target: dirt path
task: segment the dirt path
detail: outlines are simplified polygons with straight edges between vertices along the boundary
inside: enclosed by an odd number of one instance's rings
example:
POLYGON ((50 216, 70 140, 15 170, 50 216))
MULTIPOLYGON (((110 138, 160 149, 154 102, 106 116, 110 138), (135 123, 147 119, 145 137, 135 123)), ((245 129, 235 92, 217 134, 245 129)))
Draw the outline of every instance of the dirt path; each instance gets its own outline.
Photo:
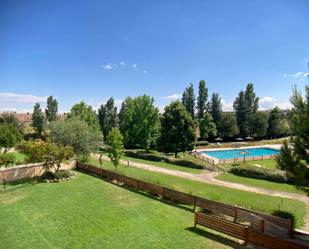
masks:
MULTIPOLYGON (((292 199, 301 201, 305 202, 306 206, 306 212, 304 220, 305 223, 302 229, 309 232, 309 198, 305 195, 287 192, 271 190, 257 187, 250 186, 242 184, 223 181, 214 178, 221 173, 217 172, 213 172, 205 171, 199 174, 195 174, 181 171, 168 169, 147 164, 130 161, 130 166, 142 169, 166 174, 185 178, 214 185, 226 187, 240 190, 262 194, 279 197, 292 199)), ((127 165, 127 160, 120 160, 120 163, 127 165)), ((109 160, 109 157, 103 156, 103 160, 109 160)), ((97 157, 99 155, 94 155, 97 157)))

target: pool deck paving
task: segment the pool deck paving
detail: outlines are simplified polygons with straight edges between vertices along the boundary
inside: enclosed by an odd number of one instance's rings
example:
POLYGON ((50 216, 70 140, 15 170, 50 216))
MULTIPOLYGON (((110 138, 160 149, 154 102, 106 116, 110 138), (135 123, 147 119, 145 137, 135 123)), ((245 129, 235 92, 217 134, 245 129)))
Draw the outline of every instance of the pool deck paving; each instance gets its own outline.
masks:
MULTIPOLYGON (((129 165, 138 168, 145 170, 162 173, 175 176, 181 177, 192 180, 202 182, 209 184, 245 191, 262 194, 279 197, 292 199, 301 201, 306 204, 306 212, 304 220, 304 225, 302 229, 309 232, 309 197, 305 195, 294 193, 279 191, 272 190, 256 187, 250 186, 243 184, 228 182, 216 179, 215 177, 219 175, 221 172, 213 171, 209 171, 205 170, 199 174, 194 174, 192 173, 169 169, 148 164, 141 163, 130 161, 129 165)), ((120 160, 121 164, 127 165, 128 160, 120 160)), ((111 160, 107 156, 103 156, 103 160, 111 160)), ((97 154, 92 155, 98 158, 100 156, 97 154)))

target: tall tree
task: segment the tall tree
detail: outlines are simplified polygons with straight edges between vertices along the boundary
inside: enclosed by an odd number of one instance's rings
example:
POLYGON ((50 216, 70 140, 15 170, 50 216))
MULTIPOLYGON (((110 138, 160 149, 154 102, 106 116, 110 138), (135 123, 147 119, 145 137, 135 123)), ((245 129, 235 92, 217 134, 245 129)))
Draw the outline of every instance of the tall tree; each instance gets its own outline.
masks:
POLYGON ((176 158, 179 152, 183 152, 194 149, 195 135, 194 122, 190 114, 189 115, 184 106, 178 101, 176 101, 166 106, 161 120, 161 127, 160 146, 159 146, 162 151, 166 153, 170 152, 174 153, 176 158))
POLYGON ((191 82, 190 84, 185 90, 183 93, 182 98, 182 103, 187 111, 191 116, 193 120, 195 116, 195 97, 193 85, 191 82))
POLYGON ((157 139, 158 135, 159 123, 159 110, 154 105, 154 100, 152 97, 145 95, 139 96, 133 99, 129 97, 123 102, 122 107, 119 114, 120 124, 120 128, 122 133, 124 137, 124 141, 125 147, 132 147, 139 146, 147 151, 153 145, 157 139))
POLYGON ((109 146, 108 155, 115 167, 115 169, 118 165, 122 155, 123 155, 123 138, 118 127, 115 127, 111 129, 107 136, 107 143, 109 146))
POLYGON ((214 122, 216 125, 216 126, 220 134, 220 129, 219 129, 221 121, 222 111, 222 106, 221 99, 218 93, 213 93, 211 98, 210 105, 210 112, 214 122))
POLYGON ((44 115, 42 111, 39 103, 36 103, 34 106, 32 117, 32 127, 35 129, 37 136, 41 136, 44 129, 45 123, 45 119, 44 115))
POLYGON ((309 162, 309 86, 306 86, 305 90, 306 92, 305 97, 302 96, 301 92, 294 88, 292 97, 289 99, 293 106, 292 111, 291 129, 294 136, 291 136, 290 145, 285 141, 283 146, 278 157, 278 164, 281 169, 286 170, 300 183, 309 184, 309 170, 307 166, 309 162))
POLYGON ((197 115, 198 119, 203 119, 205 112, 206 114, 207 104, 208 94, 208 90, 206 86, 206 84, 204 80, 201 80, 199 83, 199 91, 197 101, 197 115))
POLYGON ((281 117, 281 113, 278 107, 274 107, 276 108, 272 109, 269 115, 268 122, 267 136, 270 137, 277 137, 283 134, 283 125, 281 117))
POLYGON ((58 109, 58 104, 57 100, 52 96, 49 96, 47 99, 47 105, 45 111, 46 118, 48 122, 56 121, 58 117, 57 115, 58 109))
POLYGON ((254 91, 254 87, 252 83, 248 83, 245 92, 241 91, 240 92, 238 96, 235 100, 233 106, 236 112, 237 123, 240 131, 240 135, 245 137, 246 136, 253 135, 253 127, 254 123, 253 121, 258 108, 258 103, 259 99, 256 95, 254 91))
POLYGON ((98 110, 98 116, 101 129, 102 132, 105 138, 106 138, 108 134, 112 128, 117 126, 118 123, 117 108, 114 104, 114 99, 111 97, 106 103, 105 105, 102 104, 98 110))
POLYGON ((268 126, 268 117, 266 113, 262 112, 256 112, 252 118, 251 119, 251 131, 253 136, 257 138, 263 138, 266 134, 268 126))
POLYGON ((203 117, 200 121, 199 127, 200 129, 200 137, 204 140, 206 140, 211 137, 215 137, 217 135, 217 131, 215 123, 214 124, 212 116, 209 113, 205 113, 203 117))
POLYGON ((21 139, 21 135, 17 127, 12 124, 8 123, 3 123, 1 124, 0 125, 0 147, 1 151, 4 147, 4 152, 5 152, 9 151, 7 150, 15 146, 21 139))
POLYGON ((240 91, 240 92, 238 96, 235 100, 233 104, 234 110, 235 110, 237 123, 239 130, 239 134, 242 136, 246 136, 246 135, 248 132, 248 128, 246 114, 246 107, 245 96, 243 91, 240 91))
POLYGON ((246 111, 246 118, 249 120, 247 121, 249 133, 248 135, 253 135, 253 126, 255 125, 254 121, 252 122, 255 118, 256 111, 257 113, 259 99, 256 95, 254 91, 254 86, 252 83, 248 83, 246 89, 245 93, 246 111))
POLYGON ((76 117, 75 118, 71 118, 63 120, 58 120, 49 124, 50 133, 49 135, 51 141, 58 144, 62 144, 65 146, 71 146, 75 154, 84 158, 88 157, 90 153, 94 151, 102 140, 102 136, 100 130, 95 130, 91 127, 84 121, 76 117))
POLYGON ((236 117, 234 113, 222 113, 220 126, 219 127, 220 132, 219 134, 222 138, 226 138, 229 139, 234 137, 238 135, 239 131, 236 120, 236 117))
POLYGON ((98 118, 95 111, 93 110, 91 106, 86 104, 82 101, 80 103, 76 104, 73 106, 68 114, 67 118, 69 119, 72 118, 77 118, 84 121, 91 127, 95 130, 100 130, 100 126, 99 123, 98 118))
POLYGON ((17 128, 22 135, 24 127, 24 126, 16 117, 14 113, 7 112, 9 113, 5 113, 1 114, 0 119, 0 124, 7 123, 5 124, 10 124, 17 128))

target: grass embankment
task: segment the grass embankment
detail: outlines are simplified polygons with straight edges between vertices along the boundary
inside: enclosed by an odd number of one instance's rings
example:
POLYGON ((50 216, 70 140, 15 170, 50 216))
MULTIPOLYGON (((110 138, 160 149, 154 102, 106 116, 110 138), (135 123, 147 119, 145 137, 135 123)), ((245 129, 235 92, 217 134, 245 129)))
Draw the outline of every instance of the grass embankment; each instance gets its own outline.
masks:
POLYGON ((278 183, 260 179, 256 179, 239 176, 226 173, 228 174, 223 174, 216 177, 217 179, 221 180, 235 183, 239 183, 255 187, 258 187, 271 190, 288 192, 300 194, 308 195, 309 191, 309 187, 299 187, 291 184, 283 183, 278 183))
POLYGON ((237 166, 242 167, 251 166, 259 168, 263 168, 275 170, 278 169, 277 165, 277 161, 274 159, 265 159, 265 160, 247 161, 244 164, 242 160, 241 159, 238 163, 234 163, 223 165, 220 166, 223 167, 227 169, 237 166))
POLYGON ((233 240, 228 239, 227 236, 205 229, 193 229, 193 213, 184 209, 169 205, 140 194, 125 189, 106 182, 98 178, 84 174, 79 173, 77 178, 67 182, 46 184, 42 183, 33 185, 29 183, 19 184, 8 184, 8 191, 0 193, 0 248, 11 249, 40 248, 113 248, 117 249, 132 248, 140 249, 149 248, 202 248, 222 249, 227 248, 242 248, 233 240))
MULTIPOLYGON (((171 188, 188 193, 229 204, 236 205, 253 210, 268 213, 272 213, 273 211, 280 210, 288 212, 294 215, 296 227, 299 228, 303 225, 303 220, 305 212, 305 205, 303 202, 285 198, 276 197, 233 189, 204 183, 169 175, 161 173, 153 172, 132 167, 128 167, 123 165, 119 165, 116 172, 150 182, 171 188)), ((109 162, 104 162, 104 168, 114 170, 114 166, 109 162)), ((100 166, 97 159, 91 159, 89 163, 96 166, 100 166)))

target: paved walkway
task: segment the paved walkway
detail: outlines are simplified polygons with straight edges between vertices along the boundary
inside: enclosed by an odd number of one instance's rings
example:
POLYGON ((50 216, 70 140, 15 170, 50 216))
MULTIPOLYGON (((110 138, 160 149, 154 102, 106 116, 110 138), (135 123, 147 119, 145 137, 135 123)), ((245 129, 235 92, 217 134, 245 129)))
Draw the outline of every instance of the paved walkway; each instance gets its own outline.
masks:
MULTIPOLYGON (((246 191, 279 197, 292 199, 301 201, 305 202, 306 206, 305 223, 302 229, 309 232, 309 198, 305 195, 295 193, 279 191, 272 190, 256 187, 246 185, 237 183, 228 182, 216 179, 215 177, 221 173, 215 171, 211 172, 205 170, 205 171, 199 174, 195 174, 176 170, 166 169, 168 168, 159 167, 147 164, 130 161, 130 166, 142 169, 166 174, 186 178, 192 180, 225 187, 246 191)), ((120 163, 127 165, 127 160, 120 160, 120 163)), ((103 156, 103 160, 109 160, 109 157, 103 156)), ((94 155, 97 157, 99 155, 94 155)))

